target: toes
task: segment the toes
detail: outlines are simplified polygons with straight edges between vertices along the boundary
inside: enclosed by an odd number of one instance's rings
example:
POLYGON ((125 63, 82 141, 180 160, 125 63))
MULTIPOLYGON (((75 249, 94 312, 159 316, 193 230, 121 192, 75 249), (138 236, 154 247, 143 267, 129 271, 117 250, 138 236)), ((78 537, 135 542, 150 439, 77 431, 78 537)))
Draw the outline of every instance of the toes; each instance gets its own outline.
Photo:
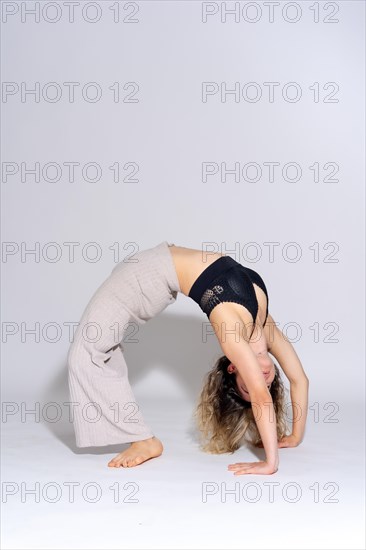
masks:
POLYGON ((131 467, 136 466, 147 460, 148 458, 142 455, 138 455, 134 457, 128 456, 126 456, 112 459, 108 464, 108 466, 113 467, 118 467, 116 468, 122 467, 127 468, 131 467))
POLYGON ((132 467, 136 466, 140 464, 146 460, 146 458, 140 455, 137 455, 139 456, 127 458, 125 461, 126 467, 132 467))
POLYGON ((116 455, 108 464, 108 466, 113 467, 117 467, 117 468, 121 466, 121 457, 117 456, 116 455))

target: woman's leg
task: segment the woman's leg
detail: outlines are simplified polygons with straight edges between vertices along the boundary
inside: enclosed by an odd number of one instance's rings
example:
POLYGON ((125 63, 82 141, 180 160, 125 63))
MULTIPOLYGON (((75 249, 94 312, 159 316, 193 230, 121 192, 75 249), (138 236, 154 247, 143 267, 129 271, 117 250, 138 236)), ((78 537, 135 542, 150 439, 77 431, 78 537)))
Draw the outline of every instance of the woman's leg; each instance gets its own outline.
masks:
POLYGON ((139 449, 138 457, 135 451, 135 464, 126 464, 125 458, 127 454, 131 458, 131 452, 125 451, 116 457, 124 465, 133 465, 162 453, 162 446, 142 417, 129 384, 127 366, 119 344, 129 323, 133 322, 140 326, 175 302, 179 289, 179 283, 167 242, 163 241, 160 245, 135 254, 133 262, 120 262, 93 295, 83 314, 68 354, 69 382, 70 393, 73 401, 74 419, 77 446, 81 447, 133 442, 130 448, 139 449))
POLYGON ((79 332, 70 350, 68 362, 69 370, 69 386, 73 411, 77 447, 100 446, 136 441, 153 437, 152 429, 145 423, 129 383, 127 366, 121 349, 119 345, 107 351, 103 352, 96 346, 86 343, 79 332))
POLYGON ((69 384, 74 412, 74 425, 78 447, 105 445, 113 443, 131 443, 130 447, 118 455, 107 464, 111 467, 130 467, 138 465, 147 460, 161 455, 163 448, 161 441, 153 435, 150 428, 145 422, 136 402, 128 380, 127 366, 119 344, 104 355, 99 352, 90 353, 79 339, 76 344, 72 346, 69 363, 69 384), (95 366, 100 372, 94 372, 95 366))

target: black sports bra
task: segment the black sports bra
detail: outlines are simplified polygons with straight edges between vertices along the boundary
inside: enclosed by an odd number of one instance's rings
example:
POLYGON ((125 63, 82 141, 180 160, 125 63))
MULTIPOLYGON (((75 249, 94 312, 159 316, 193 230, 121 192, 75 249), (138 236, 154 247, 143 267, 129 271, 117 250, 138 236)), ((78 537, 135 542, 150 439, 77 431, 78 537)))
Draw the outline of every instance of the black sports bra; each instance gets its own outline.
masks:
POLYGON ((206 268, 196 280, 189 291, 189 297, 195 301, 209 318, 211 312, 217 304, 224 302, 234 302, 244 306, 249 310, 253 318, 253 326, 252 335, 255 328, 255 320, 257 316, 258 308, 258 303, 253 285, 253 282, 263 290, 267 297, 266 316, 263 326, 265 325, 268 315, 268 293, 264 281, 257 272, 242 265, 229 256, 222 256, 216 260, 206 268))

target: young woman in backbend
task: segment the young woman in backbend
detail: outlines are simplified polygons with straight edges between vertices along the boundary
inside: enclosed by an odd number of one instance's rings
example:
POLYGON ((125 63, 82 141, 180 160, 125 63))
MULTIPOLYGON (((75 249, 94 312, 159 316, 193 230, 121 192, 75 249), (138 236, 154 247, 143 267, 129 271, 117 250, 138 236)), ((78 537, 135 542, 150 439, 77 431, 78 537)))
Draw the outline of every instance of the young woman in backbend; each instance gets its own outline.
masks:
POLYGON ((142 325, 176 301, 178 291, 196 301, 212 325, 224 355, 220 357, 206 378, 195 413, 198 426, 207 443, 201 449, 213 453, 231 453, 238 449, 248 435, 254 445, 264 447, 266 457, 264 461, 231 464, 227 468, 237 474, 274 474, 279 466, 278 447, 294 447, 300 443, 304 434, 307 412, 309 382, 295 350, 276 325, 268 310, 268 294, 265 284, 257 272, 220 253, 204 253, 200 250, 176 246, 164 241, 154 247, 134 254, 130 262, 122 261, 115 266, 110 275, 94 294, 84 312, 68 354, 69 386, 74 408, 74 424, 77 447, 99 446, 120 443, 131 443, 130 447, 119 454, 107 464, 111 467, 131 467, 162 454, 163 446, 144 420, 140 410, 130 411, 136 403, 128 379, 128 371, 120 345, 125 328, 132 322, 142 325), (267 352, 275 357, 289 380, 294 417, 292 433, 286 436, 285 393, 279 370, 267 352))

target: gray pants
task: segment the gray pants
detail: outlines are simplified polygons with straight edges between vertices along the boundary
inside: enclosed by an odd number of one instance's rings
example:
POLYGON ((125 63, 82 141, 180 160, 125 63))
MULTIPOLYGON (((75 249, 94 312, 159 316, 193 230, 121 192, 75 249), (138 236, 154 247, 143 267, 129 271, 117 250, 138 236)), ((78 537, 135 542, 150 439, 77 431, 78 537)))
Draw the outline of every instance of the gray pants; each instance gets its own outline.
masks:
POLYGON ((163 241, 155 247, 138 252, 127 261, 122 261, 116 265, 109 276, 96 291, 90 300, 81 318, 68 353, 68 379, 73 411, 73 422, 77 447, 99 446, 138 441, 153 437, 152 430, 145 422, 135 400, 128 378, 128 371, 121 347, 121 341, 126 330, 131 329, 131 323, 142 325, 176 301, 180 288, 168 241, 163 241))

